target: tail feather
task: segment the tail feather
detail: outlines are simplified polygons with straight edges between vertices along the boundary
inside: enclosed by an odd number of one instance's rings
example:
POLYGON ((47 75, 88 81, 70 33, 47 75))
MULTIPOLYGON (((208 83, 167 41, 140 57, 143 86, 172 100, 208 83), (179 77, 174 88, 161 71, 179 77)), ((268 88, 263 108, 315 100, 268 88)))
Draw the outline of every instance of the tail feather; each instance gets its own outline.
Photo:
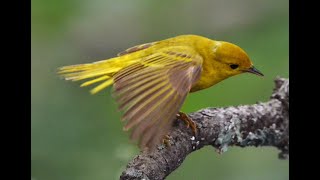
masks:
POLYGON ((92 78, 99 76, 112 74, 120 70, 122 68, 112 69, 111 71, 106 69, 101 68, 97 69, 94 69, 94 66, 92 69, 84 70, 86 71, 76 72, 65 74, 63 75, 67 81, 68 80, 77 81, 85 79, 92 78))
POLYGON ((94 88, 89 92, 92 94, 94 94, 98 92, 111 85, 112 83, 113 85, 113 79, 108 79, 108 80, 102 83, 94 88))
POLYGON ((100 61, 88 64, 82 64, 66 66, 62 67, 58 69, 58 74, 59 74, 66 80, 77 81, 91 78, 91 79, 81 84, 81 87, 87 86, 100 82, 100 84, 98 85, 90 91, 93 95, 94 94, 100 91, 113 84, 113 75, 117 72, 122 69, 123 65, 117 61, 116 64, 114 60, 102 60, 104 61, 100 61))
POLYGON ((79 64, 77 65, 72 65, 66 66, 59 68, 59 73, 69 73, 73 72, 82 71, 90 69, 91 65, 92 64, 79 64))
POLYGON ((111 78, 110 76, 106 75, 104 76, 102 76, 98 78, 88 81, 85 82, 80 85, 80 87, 83 87, 91 85, 100 81, 107 80, 111 78))

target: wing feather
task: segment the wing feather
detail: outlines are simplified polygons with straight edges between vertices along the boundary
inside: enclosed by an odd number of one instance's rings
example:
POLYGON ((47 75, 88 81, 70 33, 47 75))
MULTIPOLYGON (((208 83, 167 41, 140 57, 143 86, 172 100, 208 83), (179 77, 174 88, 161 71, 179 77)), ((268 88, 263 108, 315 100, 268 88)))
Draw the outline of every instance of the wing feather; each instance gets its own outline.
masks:
MULTIPOLYGON (((171 87, 167 87, 165 82, 161 82, 163 83, 157 84, 152 88, 145 90, 147 89, 141 89, 141 91, 133 92, 129 97, 124 99, 119 108, 123 111, 122 107, 127 107, 127 105, 129 105, 130 101, 132 105, 133 103, 136 108, 138 104, 143 102, 145 103, 152 100, 152 98, 156 97, 158 95, 163 91, 170 88, 171 87)), ((133 106, 128 106, 131 108, 129 109, 134 108, 133 106)), ((153 86, 155 84, 150 84, 150 86, 153 86)), ((149 86, 145 87, 148 88, 149 86)), ((128 110, 127 112, 129 112, 128 110)))
POLYGON ((169 130, 176 115, 179 111, 184 101, 192 86, 197 80, 201 73, 202 67, 202 57, 189 47, 180 47, 162 49, 142 59, 138 62, 118 72, 114 77, 114 94, 119 105, 119 109, 124 112, 122 120, 127 121, 124 130, 132 129, 131 136, 131 140, 139 140, 139 146, 142 148, 154 149, 155 147, 169 130))
POLYGON ((122 56, 128 54, 138 51, 146 49, 152 46, 158 42, 150 42, 152 43, 147 43, 139 45, 137 45, 133 47, 129 48, 124 51, 117 54, 118 56, 122 56))

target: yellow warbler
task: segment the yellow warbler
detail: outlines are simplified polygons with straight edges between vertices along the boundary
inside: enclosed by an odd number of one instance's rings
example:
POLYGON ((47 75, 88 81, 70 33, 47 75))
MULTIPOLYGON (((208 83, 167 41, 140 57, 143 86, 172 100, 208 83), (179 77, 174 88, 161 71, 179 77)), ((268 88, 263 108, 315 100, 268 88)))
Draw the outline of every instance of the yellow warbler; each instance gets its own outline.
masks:
POLYGON ((122 120, 127 122, 123 130, 132 129, 131 136, 131 140, 139 140, 140 148, 148 148, 153 149, 168 132, 185 99, 189 92, 195 92, 209 87, 227 78, 241 73, 248 72, 263 76, 253 65, 246 52, 236 45, 227 42, 212 40, 201 36, 193 35, 182 35, 176 37, 135 46, 119 53, 117 57, 91 63, 67 66, 59 68, 59 73, 67 80, 75 81, 93 78, 85 82, 80 86, 87 86, 99 82, 101 83, 91 90, 92 95, 113 84, 113 94, 119 105, 119 109, 124 112, 122 120))

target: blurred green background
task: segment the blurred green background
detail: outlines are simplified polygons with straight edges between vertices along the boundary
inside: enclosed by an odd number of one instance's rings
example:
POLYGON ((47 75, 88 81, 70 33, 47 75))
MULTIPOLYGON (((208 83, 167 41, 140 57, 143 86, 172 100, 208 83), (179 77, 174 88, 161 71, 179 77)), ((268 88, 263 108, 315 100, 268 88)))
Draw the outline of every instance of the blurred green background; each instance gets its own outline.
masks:
MULTIPOLYGON (((186 112, 192 112, 203 108, 255 103, 259 101, 267 101, 274 86, 273 79, 277 76, 288 77, 289 72, 288 68, 289 60, 288 0, 206 0, 196 1, 189 0, 161 1, 139 0, 32 0, 32 141, 32 180, 83 180, 92 179, 96 180, 117 179, 126 165, 138 151, 137 146, 129 142, 128 134, 122 131, 122 124, 119 119, 121 114, 117 111, 115 102, 110 95, 110 88, 94 96, 89 94, 89 88, 79 88, 80 83, 67 82, 59 78, 56 73, 56 69, 61 66, 80 63, 86 63, 113 57, 117 53, 134 45, 163 39, 183 34, 196 34, 219 40, 229 41, 242 47, 249 55, 257 68, 265 74, 264 79, 250 74, 243 74, 224 81, 212 88, 190 95, 186 101, 182 110, 186 112)), ((288 171, 288 160, 281 160, 277 158, 278 150, 272 147, 244 148, 230 147, 226 153, 218 155, 212 147, 206 147, 188 156, 180 167, 166 179, 182 179, 258 180, 282 180, 289 179, 288 171)))

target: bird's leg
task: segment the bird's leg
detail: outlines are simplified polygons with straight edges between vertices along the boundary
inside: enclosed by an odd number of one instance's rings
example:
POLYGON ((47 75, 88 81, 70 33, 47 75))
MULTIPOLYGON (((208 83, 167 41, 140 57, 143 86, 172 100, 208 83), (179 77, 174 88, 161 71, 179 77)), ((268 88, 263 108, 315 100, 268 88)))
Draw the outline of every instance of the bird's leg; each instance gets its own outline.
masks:
MULTIPOLYGON (((194 136, 198 135, 197 134, 197 127, 195 122, 184 113, 183 112, 179 112, 177 115, 177 119, 183 120, 186 123, 187 127, 187 128, 191 128, 192 131, 194 136)), ((165 135, 162 140, 162 145, 163 143, 166 147, 170 147, 171 146, 170 141, 170 137, 169 135, 165 135)))
POLYGON ((187 129, 188 128, 190 127, 195 137, 197 134, 197 127, 195 122, 184 113, 182 112, 180 112, 177 114, 177 118, 184 121, 187 125, 187 129))

